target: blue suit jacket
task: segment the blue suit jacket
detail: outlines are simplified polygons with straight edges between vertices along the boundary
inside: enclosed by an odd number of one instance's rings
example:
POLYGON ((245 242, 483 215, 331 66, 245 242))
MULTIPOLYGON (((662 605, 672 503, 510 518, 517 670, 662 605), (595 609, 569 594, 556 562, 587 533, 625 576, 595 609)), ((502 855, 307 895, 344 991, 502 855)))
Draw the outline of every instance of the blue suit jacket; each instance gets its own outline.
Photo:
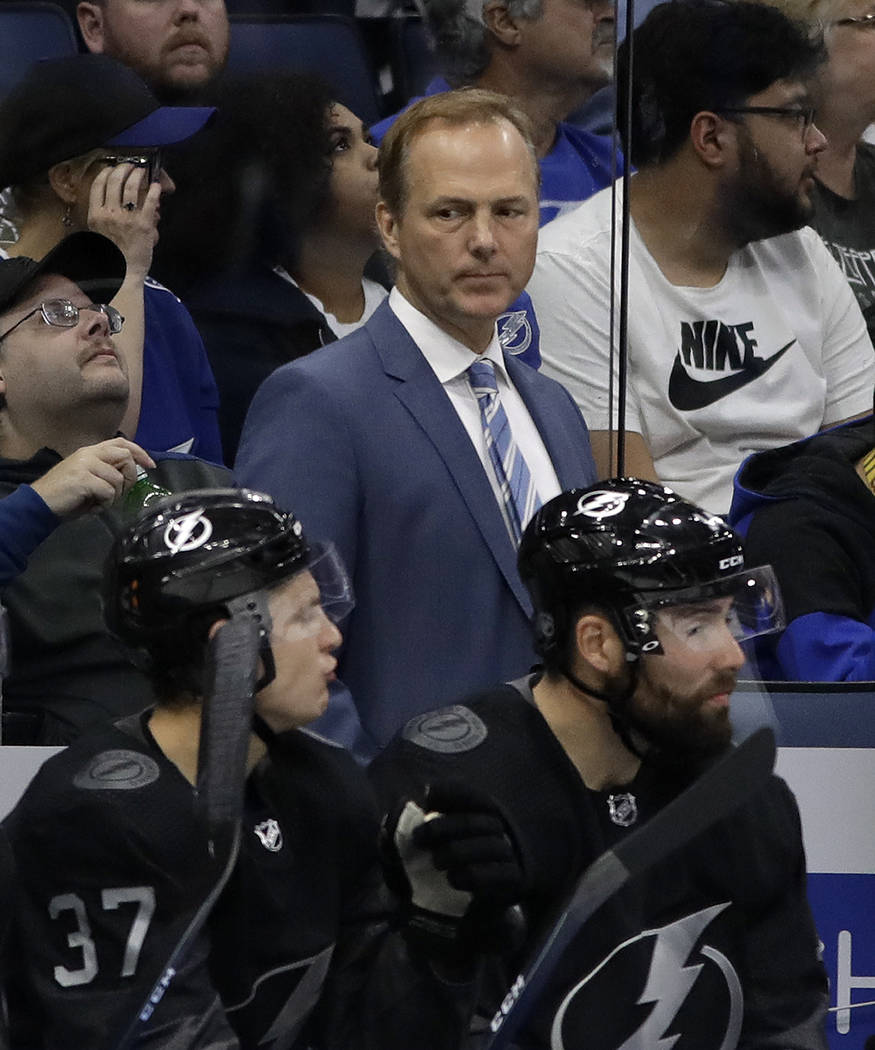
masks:
MULTIPOLYGON (((316 728, 366 758, 383 746, 407 719, 481 687, 525 673, 535 659, 531 641, 529 599, 516 571, 516 554, 480 458, 429 363, 385 302, 365 326, 350 336, 275 371, 260 388, 247 415, 234 475, 241 484, 270 493, 280 505, 300 516, 309 538, 335 542, 353 580, 357 606, 343 628, 345 639, 340 658, 340 676, 353 695, 336 695, 316 728)), ((505 364, 543 439, 563 488, 589 485, 596 479, 587 429, 578 409, 564 387, 508 356, 505 364)))

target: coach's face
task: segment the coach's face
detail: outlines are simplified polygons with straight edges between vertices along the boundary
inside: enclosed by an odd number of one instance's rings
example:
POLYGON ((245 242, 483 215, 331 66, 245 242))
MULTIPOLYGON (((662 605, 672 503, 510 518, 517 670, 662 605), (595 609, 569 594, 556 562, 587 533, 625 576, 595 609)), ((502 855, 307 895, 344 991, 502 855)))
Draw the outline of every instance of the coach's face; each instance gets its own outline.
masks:
POLYGON ((506 120, 455 127, 436 119, 412 140, 406 162, 406 201, 403 211, 395 216, 382 201, 377 208, 378 225, 386 248, 398 262, 397 288, 411 303, 446 332, 480 354, 490 344, 495 320, 525 287, 534 266, 539 216, 537 171, 534 160, 518 130, 506 120))

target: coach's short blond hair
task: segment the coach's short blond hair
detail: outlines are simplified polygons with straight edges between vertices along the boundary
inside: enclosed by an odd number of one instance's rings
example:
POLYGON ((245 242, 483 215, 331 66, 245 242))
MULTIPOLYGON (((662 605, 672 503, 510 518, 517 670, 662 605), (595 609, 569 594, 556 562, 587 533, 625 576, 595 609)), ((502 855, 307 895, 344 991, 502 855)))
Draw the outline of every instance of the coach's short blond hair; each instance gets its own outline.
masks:
POLYGON ((531 157, 536 187, 540 185, 540 171, 532 137, 532 126, 528 116, 506 96, 478 88, 462 88, 424 98, 402 113, 389 129, 380 146, 378 162, 380 198, 394 216, 401 216, 407 201, 407 165, 412 142, 432 124, 438 122, 454 127, 508 122, 519 132, 531 157))

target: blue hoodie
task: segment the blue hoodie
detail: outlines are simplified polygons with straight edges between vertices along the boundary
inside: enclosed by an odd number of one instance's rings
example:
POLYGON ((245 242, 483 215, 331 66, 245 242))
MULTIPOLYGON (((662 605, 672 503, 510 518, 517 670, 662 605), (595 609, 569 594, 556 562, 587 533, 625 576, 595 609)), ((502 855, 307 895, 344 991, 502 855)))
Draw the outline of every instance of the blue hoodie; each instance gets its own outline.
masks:
POLYGON ((757 647, 761 673, 768 679, 799 681, 875 681, 875 497, 855 470, 856 462, 875 446, 875 418, 868 417, 797 442, 750 456, 738 470, 729 521, 744 536, 748 564, 772 564, 781 585, 788 626, 782 635, 759 638, 757 647))

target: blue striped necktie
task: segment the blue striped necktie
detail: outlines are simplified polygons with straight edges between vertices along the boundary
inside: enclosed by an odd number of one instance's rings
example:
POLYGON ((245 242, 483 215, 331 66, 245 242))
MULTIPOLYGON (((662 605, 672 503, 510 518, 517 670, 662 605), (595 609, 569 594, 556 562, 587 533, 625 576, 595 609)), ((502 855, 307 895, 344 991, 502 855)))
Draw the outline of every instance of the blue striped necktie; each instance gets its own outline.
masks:
POLYGON ((471 387, 478 401, 483 432, 490 458, 501 492, 510 533, 515 542, 519 544, 523 528, 541 504, 528 465, 514 439, 506 414, 499 398, 493 364, 487 359, 478 359, 467 370, 471 387))

